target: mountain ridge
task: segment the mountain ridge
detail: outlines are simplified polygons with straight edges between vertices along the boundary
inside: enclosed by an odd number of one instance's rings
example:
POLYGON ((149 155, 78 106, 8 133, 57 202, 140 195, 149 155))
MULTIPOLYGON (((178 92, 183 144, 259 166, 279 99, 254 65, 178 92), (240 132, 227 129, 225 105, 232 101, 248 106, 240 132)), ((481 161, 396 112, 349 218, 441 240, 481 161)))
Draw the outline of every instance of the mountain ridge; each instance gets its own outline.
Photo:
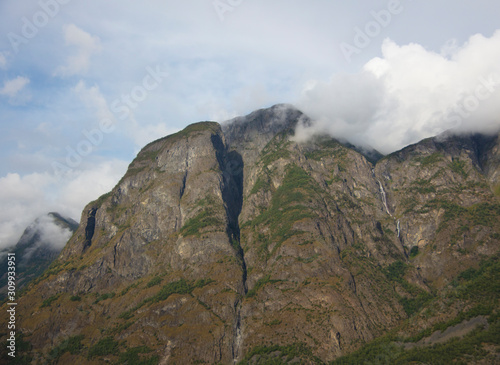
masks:
MULTIPOLYGON (((463 270, 476 268, 479 260, 495 257, 500 237, 500 201, 494 193, 499 174, 498 139, 492 138, 478 151, 479 137, 426 140, 378 160, 375 166, 357 151, 330 137, 319 137, 305 143, 293 142, 293 128, 308 117, 288 105, 277 105, 225 123, 202 122, 146 145, 132 162, 126 174, 111 192, 88 204, 82 213, 81 225, 50 269, 31 286, 20 301, 19 311, 32 319, 22 321, 23 332, 33 348, 29 355, 40 362, 49 359, 62 363, 76 360, 93 364, 106 357, 118 361, 127 354, 147 345, 139 357, 154 363, 195 362, 204 363, 265 362, 274 351, 284 361, 310 363, 332 361, 393 330, 406 326, 410 335, 466 312, 475 299, 449 299, 446 295, 463 270), (70 337, 79 336, 82 347, 74 353, 63 351, 55 358, 50 354, 70 337), (424 319, 423 313, 446 302, 449 310, 424 319), (120 355, 96 350, 105 340, 119 348, 120 355)), ((490 316, 497 314, 497 297, 492 296, 490 316)))

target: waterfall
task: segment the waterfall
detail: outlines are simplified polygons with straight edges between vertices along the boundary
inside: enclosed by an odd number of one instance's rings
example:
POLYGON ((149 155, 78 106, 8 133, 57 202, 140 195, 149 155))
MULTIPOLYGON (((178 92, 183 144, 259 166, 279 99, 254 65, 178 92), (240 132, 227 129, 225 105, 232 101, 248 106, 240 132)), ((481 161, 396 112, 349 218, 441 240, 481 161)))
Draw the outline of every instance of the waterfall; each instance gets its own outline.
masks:
POLYGON ((400 238, 400 222, 398 219, 397 224, 397 230, 398 238, 400 238))
POLYGON ((382 184, 380 181, 381 180, 377 180, 378 183, 380 188, 380 192, 382 197, 382 201, 384 205, 386 211, 392 218, 392 214, 390 213, 388 208, 386 194, 382 184))

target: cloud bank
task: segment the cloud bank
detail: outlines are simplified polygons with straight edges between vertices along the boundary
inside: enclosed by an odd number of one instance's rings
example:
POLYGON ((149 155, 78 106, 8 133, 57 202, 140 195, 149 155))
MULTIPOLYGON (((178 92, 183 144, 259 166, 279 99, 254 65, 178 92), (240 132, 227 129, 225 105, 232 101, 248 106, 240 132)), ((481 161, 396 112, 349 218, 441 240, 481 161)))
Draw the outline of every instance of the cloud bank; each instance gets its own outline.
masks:
POLYGON ((296 135, 300 141, 318 133, 328 133, 334 137, 347 139, 355 144, 372 147, 386 154, 452 128, 456 133, 478 132, 483 133, 497 133, 500 129, 500 29, 488 38, 478 34, 473 36, 463 46, 457 46, 454 41, 447 42, 439 53, 429 51, 417 44, 399 45, 389 39, 384 40, 382 47, 382 57, 372 58, 359 73, 336 75, 326 82, 312 80, 307 83, 297 104, 314 121, 311 127, 299 126, 296 135))
POLYGON ((29 227, 30 230, 28 236, 23 236, 23 240, 30 241, 37 233, 38 238, 34 245, 28 248, 24 253, 22 259, 24 263, 29 260, 39 247, 48 247, 53 250, 58 251, 62 250, 71 237, 72 233, 70 229, 58 226, 55 221, 54 218, 48 215, 43 215, 32 223, 29 227))
MULTIPOLYGON (((22 176, 16 173, 11 173, 4 177, 0 178, 0 204, 3 208, 0 212, 0 249, 12 246, 16 244, 25 228, 37 218, 46 214, 51 210, 79 221, 81 212, 86 204, 112 189, 118 180, 122 177, 126 170, 128 162, 113 160, 90 167, 74 171, 63 176, 59 176, 49 173, 34 173, 22 176)), ((46 237, 51 237, 49 231, 46 237)))

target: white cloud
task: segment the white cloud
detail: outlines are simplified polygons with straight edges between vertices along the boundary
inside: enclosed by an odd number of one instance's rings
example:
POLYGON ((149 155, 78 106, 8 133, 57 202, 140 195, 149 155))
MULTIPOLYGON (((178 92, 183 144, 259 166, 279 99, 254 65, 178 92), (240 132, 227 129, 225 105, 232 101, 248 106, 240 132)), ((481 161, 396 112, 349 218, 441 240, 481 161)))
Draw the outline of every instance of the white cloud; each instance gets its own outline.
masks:
POLYGON ((298 128, 298 138, 305 138, 314 133, 326 132, 335 137, 345 138, 355 143, 369 145, 386 154, 427 137, 434 136, 452 127, 457 132, 476 132, 491 133, 500 129, 500 30, 491 37, 487 38, 481 35, 472 36, 462 47, 445 45, 441 54, 429 51, 416 43, 400 46, 390 40, 385 40, 382 46, 382 57, 373 59, 366 63, 362 71, 353 75, 335 76, 327 83, 310 81, 297 105, 315 121, 312 128, 298 128))
POLYGON ((41 235, 40 240, 42 244, 48 244, 57 249, 62 249, 71 236, 72 235, 71 231, 67 228, 62 228, 55 223, 53 218, 47 215, 43 215, 38 221, 41 235))
POLYGON ((51 211, 55 211, 79 221, 81 212, 86 204, 112 189, 126 171, 128 162, 117 160, 110 160, 79 171, 73 171, 61 177, 57 177, 53 174, 45 173, 35 173, 23 176, 15 173, 10 173, 0 179, 0 222, 0 249, 13 245, 18 241, 25 228, 37 218, 51 211))
POLYGON ((2 208, 0 211, 0 249, 15 244, 26 227, 36 218, 41 214, 45 213, 44 208, 48 203, 44 196, 43 189, 50 183, 51 179, 49 175, 37 173, 22 177, 18 174, 10 174, 0 179, 0 200, 2 208))
POLYGON ((91 87, 87 87, 84 81, 80 80, 78 84, 72 90, 79 96, 80 100, 84 103, 86 107, 93 111, 98 120, 109 119, 112 121, 116 122, 115 118, 113 114, 109 109, 108 104, 105 98, 101 92, 99 87, 95 85, 91 87))
POLYGON ((14 79, 10 80, 4 82, 4 86, 0 89, 0 95, 4 95, 9 97, 12 98, 16 97, 20 91, 22 91, 25 87, 27 85, 30 83, 30 79, 22 76, 19 76, 14 79))
POLYGON ((64 66, 60 66, 56 71, 56 75, 63 76, 70 76, 80 74, 86 72, 90 65, 90 59, 93 54, 98 52, 101 50, 101 46, 99 37, 93 36, 73 24, 70 24, 63 27, 65 42, 66 46, 73 46, 77 48, 76 53, 68 57, 64 66))
POLYGON ((85 205, 91 201, 96 199, 101 195, 108 192, 112 189, 125 173, 130 161, 113 160, 109 160, 95 166, 86 170, 75 172, 62 183, 60 185, 57 198, 60 206, 64 206, 69 215, 79 222, 81 212, 85 205))
POLYGON ((57 225, 53 217, 47 215, 43 215, 35 220, 29 227, 30 228, 29 235, 25 238, 29 240, 37 233, 39 236, 34 246, 29 247, 24 253, 22 259, 25 260, 29 260, 39 247, 47 247, 48 246, 54 249, 62 250, 72 234, 71 230, 57 225))

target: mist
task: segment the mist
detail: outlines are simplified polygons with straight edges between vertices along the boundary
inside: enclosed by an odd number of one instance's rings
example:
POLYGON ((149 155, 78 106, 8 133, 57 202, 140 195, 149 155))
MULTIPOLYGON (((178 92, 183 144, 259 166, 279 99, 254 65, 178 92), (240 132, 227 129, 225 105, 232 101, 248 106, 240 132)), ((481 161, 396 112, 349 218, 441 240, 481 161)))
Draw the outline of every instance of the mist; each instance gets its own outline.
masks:
POLYGON ((57 225, 53 217, 49 215, 44 215, 37 219, 29 227, 30 232, 29 236, 24 236, 23 239, 30 240, 37 234, 38 238, 33 246, 26 250, 22 258, 24 262, 29 260, 34 253, 41 247, 44 247, 53 251, 61 251, 73 234, 70 229, 57 225))
POLYGON ((28 175, 10 174, 0 179, 0 203, 3 209, 0 213, 0 250, 14 246, 19 240, 25 229, 35 220, 50 211, 56 212, 79 221, 82 211, 86 204, 112 189, 126 171, 129 161, 112 160, 93 165, 86 165, 80 170, 60 176, 47 173, 33 173, 28 175))
POLYGON ((296 140, 303 141, 316 134, 328 134, 333 137, 345 139, 358 146, 375 148, 382 153, 387 154, 428 137, 432 137, 450 129, 454 134, 475 133, 493 134, 500 132, 500 31, 498 30, 489 38, 479 34, 472 36, 464 45, 458 45, 452 39, 443 45, 440 53, 432 52, 417 44, 398 45, 389 39, 384 40, 381 50, 382 56, 374 58, 367 62, 359 72, 354 74, 337 74, 327 82, 311 80, 304 87, 297 106, 313 120, 310 126, 299 125, 296 131, 296 140))

